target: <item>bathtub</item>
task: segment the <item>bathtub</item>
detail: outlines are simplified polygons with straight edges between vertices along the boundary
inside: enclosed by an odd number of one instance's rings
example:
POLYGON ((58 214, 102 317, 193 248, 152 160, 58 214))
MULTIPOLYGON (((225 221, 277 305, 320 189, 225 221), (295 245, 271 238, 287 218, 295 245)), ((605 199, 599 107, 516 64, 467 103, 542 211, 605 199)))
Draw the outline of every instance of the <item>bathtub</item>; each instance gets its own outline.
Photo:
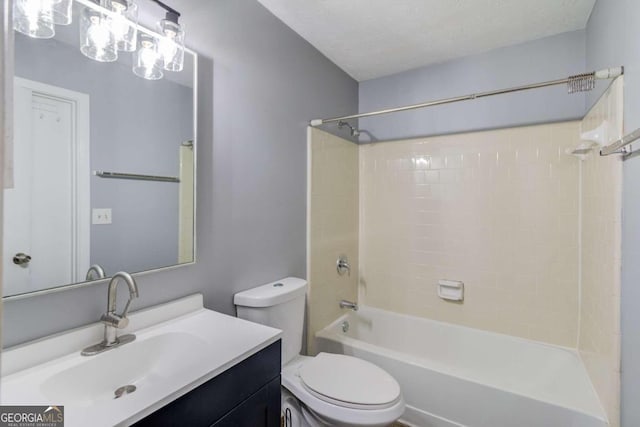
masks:
POLYGON ((451 427, 455 426, 488 427, 599 427, 609 426, 604 412, 581 360, 575 350, 508 336, 362 306, 358 312, 350 312, 316 334, 317 351, 347 354, 373 362, 394 376, 401 386, 408 407, 401 421, 411 425, 429 427, 451 427))

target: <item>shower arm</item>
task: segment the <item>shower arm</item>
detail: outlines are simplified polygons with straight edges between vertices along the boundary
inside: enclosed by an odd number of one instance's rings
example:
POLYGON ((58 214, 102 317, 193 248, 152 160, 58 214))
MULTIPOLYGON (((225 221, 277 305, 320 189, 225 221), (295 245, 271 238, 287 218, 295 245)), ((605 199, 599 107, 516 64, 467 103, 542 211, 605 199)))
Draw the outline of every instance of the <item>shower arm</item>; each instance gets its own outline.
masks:
POLYGON ((587 82, 593 82, 597 79, 613 79, 624 74, 624 67, 621 66, 597 71, 590 73, 576 75, 561 79, 502 89, 437 100, 416 104, 351 115, 324 119, 314 119, 309 122, 310 126, 316 127, 324 124, 369 117, 399 112, 412 110, 464 101, 528 90, 560 85, 568 85, 570 94, 576 91, 590 90, 592 86, 584 88, 575 85, 587 82))

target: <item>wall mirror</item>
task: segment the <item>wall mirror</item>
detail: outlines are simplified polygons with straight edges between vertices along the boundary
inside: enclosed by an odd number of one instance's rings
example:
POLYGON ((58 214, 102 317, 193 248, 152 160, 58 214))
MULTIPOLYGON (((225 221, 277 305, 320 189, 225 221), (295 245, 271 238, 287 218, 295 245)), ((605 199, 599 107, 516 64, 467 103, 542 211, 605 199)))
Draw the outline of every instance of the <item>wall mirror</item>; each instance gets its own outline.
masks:
POLYGON ((4 297, 13 298, 105 278, 121 270, 136 273, 195 262, 194 234, 196 145, 195 140, 196 55, 186 48, 181 71, 168 70, 159 49, 160 36, 142 28, 117 19, 91 1, 69 1, 71 23, 55 26, 55 36, 35 39, 15 30, 15 75, 13 101, 13 140, 7 148, 4 195, 3 276, 4 297), (133 46, 109 47, 114 34, 135 30, 133 46))

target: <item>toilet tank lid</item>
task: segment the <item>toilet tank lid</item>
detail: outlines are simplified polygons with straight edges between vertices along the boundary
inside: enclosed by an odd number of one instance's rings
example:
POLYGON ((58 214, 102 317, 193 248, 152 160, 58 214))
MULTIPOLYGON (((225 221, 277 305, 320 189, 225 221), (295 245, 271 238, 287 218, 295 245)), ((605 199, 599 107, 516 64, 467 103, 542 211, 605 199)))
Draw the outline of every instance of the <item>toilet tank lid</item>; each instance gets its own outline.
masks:
POLYGON ((263 285, 238 293, 234 295, 234 303, 236 306, 249 307, 270 307, 293 299, 297 297, 302 296, 306 293, 307 285, 306 280, 292 277, 288 277, 274 282, 263 285))

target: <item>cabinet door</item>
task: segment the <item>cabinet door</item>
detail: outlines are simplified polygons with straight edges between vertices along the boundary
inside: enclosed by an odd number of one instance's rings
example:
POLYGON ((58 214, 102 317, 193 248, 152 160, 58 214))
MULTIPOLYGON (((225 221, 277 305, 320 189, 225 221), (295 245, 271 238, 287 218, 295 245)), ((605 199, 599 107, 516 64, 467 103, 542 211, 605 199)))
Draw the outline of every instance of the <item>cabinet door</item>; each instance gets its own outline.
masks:
POLYGON ((218 421, 211 426, 213 427, 280 427, 280 421, 281 398, 280 383, 280 378, 277 378, 266 385, 228 413, 218 421))
MULTIPOLYGON (((241 406, 250 399, 254 402, 258 402, 259 398, 253 397, 267 386, 277 383, 277 387, 273 385, 267 393, 269 400, 268 408, 274 405, 275 411, 273 417, 279 419, 280 403, 280 395, 281 343, 277 341, 259 352, 163 407, 136 423, 134 427, 208 427, 229 415, 231 411, 241 406)), ((245 423, 236 424, 242 426, 279 426, 270 422, 257 424, 245 423)), ((273 411, 269 409, 269 421, 273 411)))

